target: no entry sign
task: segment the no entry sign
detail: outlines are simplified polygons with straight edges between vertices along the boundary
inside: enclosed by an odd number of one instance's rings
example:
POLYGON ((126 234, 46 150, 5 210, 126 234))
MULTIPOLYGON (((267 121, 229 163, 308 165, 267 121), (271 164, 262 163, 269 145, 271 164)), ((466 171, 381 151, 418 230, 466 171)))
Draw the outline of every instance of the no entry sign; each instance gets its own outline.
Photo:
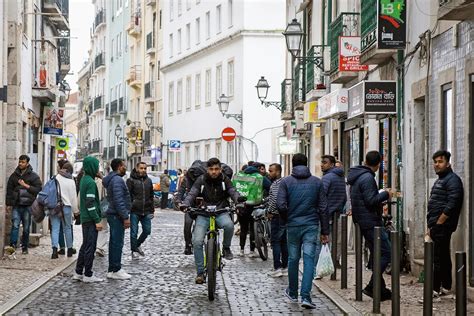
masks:
POLYGON ((234 129, 230 127, 224 128, 221 134, 223 140, 229 142, 233 141, 235 138, 236 137, 236 133, 234 129))

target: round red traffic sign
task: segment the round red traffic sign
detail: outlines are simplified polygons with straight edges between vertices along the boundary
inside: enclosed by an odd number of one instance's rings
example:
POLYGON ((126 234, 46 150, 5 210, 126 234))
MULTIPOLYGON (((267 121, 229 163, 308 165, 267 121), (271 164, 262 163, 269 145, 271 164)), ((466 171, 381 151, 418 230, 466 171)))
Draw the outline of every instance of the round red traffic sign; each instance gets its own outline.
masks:
POLYGON ((224 128, 221 134, 223 140, 229 142, 234 140, 236 136, 236 132, 233 128, 229 127, 225 128, 224 128))

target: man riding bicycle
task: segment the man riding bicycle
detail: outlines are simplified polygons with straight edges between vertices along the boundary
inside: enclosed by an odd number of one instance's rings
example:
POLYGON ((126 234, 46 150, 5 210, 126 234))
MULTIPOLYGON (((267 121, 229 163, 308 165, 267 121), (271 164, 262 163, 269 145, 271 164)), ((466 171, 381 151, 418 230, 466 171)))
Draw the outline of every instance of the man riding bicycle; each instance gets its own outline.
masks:
MULTIPOLYGON (((194 205, 197 197, 202 197, 203 201, 203 206, 214 206, 218 209, 229 207, 229 197, 236 203, 242 202, 246 199, 241 197, 232 184, 230 179, 222 173, 221 162, 216 158, 211 158, 207 163, 207 173, 199 177, 194 184, 188 195, 180 206, 180 210, 185 210, 194 205)), ((209 220, 207 217, 198 215, 195 221, 195 225, 192 238, 193 250, 197 272, 196 283, 201 284, 205 282, 203 245, 205 237, 209 227, 209 220)), ((234 229, 234 223, 228 213, 224 213, 217 216, 216 221, 218 227, 224 229, 223 252, 223 257, 228 260, 233 260, 233 255, 230 248, 234 229)))

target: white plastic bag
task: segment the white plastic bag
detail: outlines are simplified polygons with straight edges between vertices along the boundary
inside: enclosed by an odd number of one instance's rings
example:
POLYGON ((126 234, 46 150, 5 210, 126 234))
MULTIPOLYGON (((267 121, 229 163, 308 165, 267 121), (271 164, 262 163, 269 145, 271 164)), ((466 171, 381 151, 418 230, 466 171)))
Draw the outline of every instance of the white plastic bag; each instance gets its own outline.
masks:
POLYGON ((335 271, 331 255, 330 249, 328 244, 324 244, 322 247, 316 269, 316 273, 318 277, 323 277, 332 275, 335 271))

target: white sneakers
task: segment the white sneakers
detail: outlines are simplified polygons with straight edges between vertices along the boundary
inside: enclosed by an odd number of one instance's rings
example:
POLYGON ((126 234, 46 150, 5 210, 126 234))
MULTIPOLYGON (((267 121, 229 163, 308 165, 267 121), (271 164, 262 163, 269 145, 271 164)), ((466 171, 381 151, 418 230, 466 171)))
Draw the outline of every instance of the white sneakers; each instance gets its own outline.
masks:
POLYGON ((288 276, 288 268, 283 268, 281 269, 282 275, 283 276, 288 276))
POLYGON ((250 258, 254 258, 258 257, 258 254, 254 251, 250 251, 249 255, 247 256, 250 258))
POLYGON ((84 276, 82 280, 85 283, 93 283, 102 282, 105 280, 101 278, 95 277, 97 276, 94 276, 94 275, 90 277, 84 276))
POLYGON ((131 278, 132 276, 124 271, 122 268, 121 270, 120 270, 116 272, 108 272, 107 274, 107 278, 111 279, 122 280, 126 280, 131 278))
POLYGON ((72 280, 79 281, 83 281, 83 275, 81 275, 74 271, 74 273, 72 277, 72 280))
POLYGON ((132 255, 132 260, 138 260, 140 258, 140 254, 138 252, 134 252, 133 250, 132 255))
POLYGON ((239 256, 242 257, 246 256, 245 255, 245 254, 244 250, 240 250, 239 256))
POLYGON ((282 277, 283 276, 282 271, 282 269, 278 269, 270 271, 269 275, 274 278, 282 277))

